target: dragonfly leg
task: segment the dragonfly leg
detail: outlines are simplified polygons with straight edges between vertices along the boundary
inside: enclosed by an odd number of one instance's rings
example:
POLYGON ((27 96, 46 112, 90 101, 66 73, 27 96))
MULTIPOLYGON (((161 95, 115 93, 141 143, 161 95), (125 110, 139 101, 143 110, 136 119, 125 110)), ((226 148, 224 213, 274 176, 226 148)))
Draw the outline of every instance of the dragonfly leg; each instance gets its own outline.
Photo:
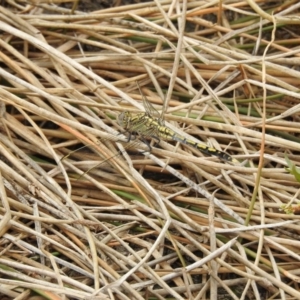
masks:
MULTIPOLYGON (((142 136, 139 137, 139 138, 143 143, 147 145, 149 153, 150 151, 151 153, 152 147, 150 144, 148 140, 147 140, 142 136)), ((155 142, 154 146, 158 145, 160 141, 159 137, 155 136, 151 136, 151 139, 152 137, 155 141, 155 142)), ((147 151, 142 151, 145 152, 147 151)))
MULTIPOLYGON (((151 152, 152 148, 148 140, 147 140, 143 137, 138 138, 141 140, 139 141, 142 141, 148 148, 148 152, 151 152)), ((147 150, 143 151, 142 152, 142 153, 147 152, 147 150)))
POLYGON ((155 142, 154 146, 158 145, 160 142, 160 138, 156 136, 151 136, 151 139, 152 137, 155 141, 155 142))
POLYGON ((126 131, 118 133, 118 135, 122 135, 121 134, 125 135, 127 139, 126 143, 130 142, 130 141, 135 139, 136 138, 136 134, 133 133, 129 131, 126 131))

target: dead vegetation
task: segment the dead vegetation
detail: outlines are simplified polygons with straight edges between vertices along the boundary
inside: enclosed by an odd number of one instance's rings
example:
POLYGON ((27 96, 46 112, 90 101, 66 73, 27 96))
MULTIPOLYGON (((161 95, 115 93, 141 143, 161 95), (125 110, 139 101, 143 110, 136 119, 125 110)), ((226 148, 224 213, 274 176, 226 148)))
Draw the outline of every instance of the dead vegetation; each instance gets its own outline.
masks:
POLYGON ((299 282, 300 247, 298 206, 299 196, 299 117, 299 1, 210 1, 177 1, 165 0, 124 6, 118 5, 97 11, 83 12, 76 5, 66 8, 53 1, 42 1, 35 5, 22 1, 6 1, 0 8, 0 98, 1 102, 0 163, 1 216, 0 229, 0 299, 30 299, 36 294, 49 299, 300 299, 299 282), (240 161, 238 166, 204 155, 188 146, 164 141, 152 146, 151 155, 143 142, 126 143, 126 137, 116 122, 117 115, 124 110, 140 112, 143 108, 136 81, 153 105, 163 113, 167 125, 180 134, 228 153, 240 161))

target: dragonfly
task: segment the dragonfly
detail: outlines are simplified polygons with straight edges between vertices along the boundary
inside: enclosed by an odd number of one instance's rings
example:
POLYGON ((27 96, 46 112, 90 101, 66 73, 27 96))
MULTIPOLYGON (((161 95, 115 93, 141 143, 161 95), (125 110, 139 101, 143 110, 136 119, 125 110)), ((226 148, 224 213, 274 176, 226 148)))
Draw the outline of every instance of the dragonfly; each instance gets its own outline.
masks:
POLYGON ((159 142, 161 139, 164 140, 176 141, 182 144, 188 145, 199 150, 200 151, 205 154, 218 157, 220 160, 230 162, 235 164, 239 163, 237 159, 234 158, 225 152, 216 149, 203 144, 198 143, 192 140, 186 138, 175 132, 171 129, 165 125, 163 114, 158 112, 149 101, 143 94, 141 90, 139 84, 138 87, 143 100, 143 105, 145 109, 145 112, 137 113, 132 113, 128 111, 124 111, 118 115, 117 120, 118 124, 129 134, 128 142, 130 139, 131 135, 138 135, 143 142, 146 137, 150 137, 159 142))
MULTIPOLYGON (((227 153, 197 142, 187 139, 174 131, 165 125, 163 114, 158 112, 143 94, 138 84, 138 88, 142 97, 145 112, 137 113, 132 113, 128 111, 124 111, 118 115, 117 120, 118 124, 123 128, 125 132, 129 133, 127 140, 127 142, 131 141, 131 136, 138 136, 140 141, 144 142, 149 148, 149 152, 151 152, 151 147, 146 138, 153 138, 158 144, 160 140, 170 140, 179 142, 191 146, 208 155, 215 156, 221 160, 235 164, 239 164, 239 161, 228 154, 227 153)), ((101 164, 113 158, 111 157, 84 172, 80 177, 82 177, 93 169, 98 167, 101 164)), ((75 152, 87 146, 84 146, 69 153, 61 159, 62 160, 70 156, 74 152, 75 152)), ((136 143, 132 142, 125 148, 127 149, 133 146, 136 143)))

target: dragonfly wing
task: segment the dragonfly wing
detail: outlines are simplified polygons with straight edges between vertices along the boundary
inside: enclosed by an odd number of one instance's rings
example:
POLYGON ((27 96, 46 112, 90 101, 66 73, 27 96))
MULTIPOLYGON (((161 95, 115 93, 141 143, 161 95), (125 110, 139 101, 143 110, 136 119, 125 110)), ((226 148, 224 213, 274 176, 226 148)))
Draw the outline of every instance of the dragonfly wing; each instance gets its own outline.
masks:
POLYGON ((142 92, 140 87, 138 83, 138 88, 142 97, 143 101, 143 105, 147 114, 152 118, 156 119, 160 126, 163 126, 164 124, 164 119, 163 114, 158 112, 153 106, 151 103, 142 92))

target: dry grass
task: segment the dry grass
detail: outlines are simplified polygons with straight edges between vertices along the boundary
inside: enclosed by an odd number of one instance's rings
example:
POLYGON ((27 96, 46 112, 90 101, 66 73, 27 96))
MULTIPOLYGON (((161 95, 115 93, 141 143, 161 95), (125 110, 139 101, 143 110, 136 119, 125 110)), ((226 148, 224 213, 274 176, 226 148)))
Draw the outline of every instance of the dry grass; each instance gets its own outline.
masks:
POLYGON ((54 1, 41 1, 38 6, 25 5, 24 1, 7 1, 6 6, 0 6, 1 50, 0 54, 1 144, 0 179, 1 211, 0 234, 0 299, 30 299, 36 295, 49 299, 202 299, 299 299, 300 229, 298 212, 299 184, 296 180, 300 146, 299 89, 299 1, 274 1, 276 6, 267 6, 264 2, 212 1, 158 1, 141 3, 85 13, 56 6, 54 1), (150 155, 144 143, 135 143, 127 155, 126 140, 115 120, 120 111, 129 110, 135 112, 143 110, 136 82, 140 84, 144 93, 156 108, 163 108, 167 125, 180 134, 229 153, 240 161, 240 165, 233 165, 202 154, 188 146, 162 141, 153 147, 150 155), (292 172, 288 172, 285 155, 290 159, 292 172))

